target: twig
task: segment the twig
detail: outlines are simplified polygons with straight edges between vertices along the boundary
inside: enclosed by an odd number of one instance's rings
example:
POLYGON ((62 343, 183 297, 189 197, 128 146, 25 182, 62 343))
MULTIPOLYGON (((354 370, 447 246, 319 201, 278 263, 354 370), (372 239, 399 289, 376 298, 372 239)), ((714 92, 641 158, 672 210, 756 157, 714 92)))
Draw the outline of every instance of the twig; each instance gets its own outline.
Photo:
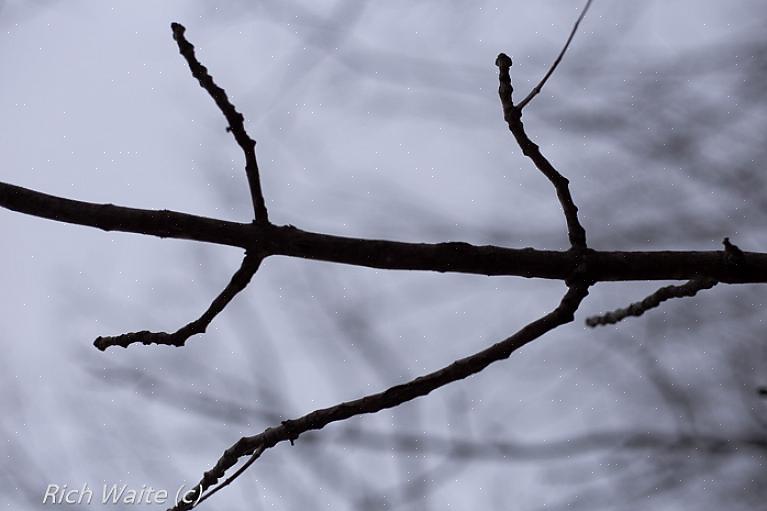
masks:
MULTIPOLYGON (((200 493, 214 486, 241 457, 250 455, 260 449, 266 450, 281 442, 294 440, 307 431, 322 429, 328 424, 364 414, 373 413, 396 406, 427 394, 450 383, 466 378, 481 371, 494 362, 508 358, 516 350, 559 326, 571 322, 578 307, 588 293, 588 284, 575 284, 570 287, 558 306, 554 310, 524 327, 512 336, 468 357, 456 361, 448 366, 405 383, 390 388, 382 392, 312 412, 295 420, 284 421, 279 425, 268 429, 257 435, 242 438, 224 452, 213 468, 205 473, 202 479, 185 497, 185 502, 195 502, 200 493)), ((176 511, 187 511, 193 506, 182 502, 171 510, 176 511)))
POLYGON ((574 37, 581 22, 584 18, 593 0, 587 0, 587 1, 580 15, 577 19, 564 46, 555 60, 552 65, 542 79, 531 91, 516 107, 521 110, 537 95, 538 95, 549 78, 553 73, 561 61, 574 37))
POLYGON ((246 287, 259 267, 264 255, 246 254, 241 266, 235 273, 226 287, 213 301, 204 314, 197 319, 182 327, 173 333, 144 331, 128 333, 116 336, 98 337, 93 343, 95 347, 102 351, 111 346, 120 346, 126 348, 131 344, 140 343, 147 345, 153 344, 174 346, 181 347, 192 335, 204 333, 210 323, 228 304, 234 297, 246 287))
POLYGON ((582 251, 587 248, 585 231, 579 221, 577 213, 578 209, 573 200, 569 190, 569 181, 555 169, 553 165, 544 157, 539 148, 526 134, 521 117, 522 113, 521 109, 513 104, 512 96, 513 88, 511 83, 510 72, 512 61, 506 54, 500 53, 495 61, 499 69, 499 95, 503 109, 504 118, 522 151, 535 165, 554 186, 567 223, 569 240, 573 249, 582 251))
POLYGON ((640 316, 650 309, 658 307, 661 303, 672 298, 691 297, 696 295, 699 291, 711 288, 717 284, 717 280, 705 278, 691 280, 683 285, 672 285, 660 288, 655 292, 641 301, 632 304, 627 307, 608 312, 602 315, 590 317, 586 319, 586 325, 590 327, 594 327, 602 325, 614 324, 630 316, 636 317, 640 316))
POLYGON ((172 23, 171 28, 181 54, 188 64, 193 76, 197 79, 201 87, 207 91, 223 114, 229 124, 227 131, 231 131, 237 143, 243 151, 245 158, 245 168, 250 190, 256 221, 266 224, 269 222, 267 209, 262 192, 255 150, 256 143, 247 133, 244 126, 244 116, 238 112, 228 98, 225 91, 214 82, 206 67, 196 59, 194 46, 185 39, 185 27, 178 23, 172 23))
POLYGON ((262 446, 250 455, 250 457, 247 462, 242 465, 235 473, 220 484, 211 489, 211 490, 200 498, 194 506, 198 505, 209 498, 216 493, 230 484, 249 468, 260 456, 264 451, 266 449, 262 446))

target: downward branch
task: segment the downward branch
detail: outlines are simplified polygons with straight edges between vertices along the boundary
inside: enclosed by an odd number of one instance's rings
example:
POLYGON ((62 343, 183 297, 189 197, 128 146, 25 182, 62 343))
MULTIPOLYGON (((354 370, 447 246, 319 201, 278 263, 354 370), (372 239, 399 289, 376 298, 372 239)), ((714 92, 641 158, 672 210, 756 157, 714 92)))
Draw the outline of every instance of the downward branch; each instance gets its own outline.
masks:
POLYGON ((230 302, 238 293, 245 289, 258 269, 263 259, 263 255, 246 254, 241 266, 232 277, 229 283, 221 293, 217 296, 203 315, 172 333, 162 332, 152 332, 146 331, 134 332, 108 337, 99 337, 93 342, 96 348, 103 351, 112 346, 120 346, 126 348, 131 344, 140 343, 146 345, 155 344, 181 347, 191 336, 204 333, 211 322, 230 302))
POLYGON ((278 426, 269 428, 257 435, 242 438, 224 452, 213 468, 205 473, 202 479, 182 500, 191 504, 180 503, 171 511, 185 511, 191 509, 205 491, 215 486, 228 470, 235 466, 240 458, 263 452, 279 443, 287 441, 293 443, 303 433, 324 428, 327 424, 345 420, 358 415, 374 413, 397 406, 427 394, 450 383, 466 378, 481 371, 491 364, 507 358, 516 350, 556 328, 573 320, 575 312, 588 293, 588 285, 583 284, 570 287, 558 306, 551 312, 526 326, 510 337, 471 356, 458 360, 443 368, 381 392, 312 412, 297 419, 284 421, 278 426))

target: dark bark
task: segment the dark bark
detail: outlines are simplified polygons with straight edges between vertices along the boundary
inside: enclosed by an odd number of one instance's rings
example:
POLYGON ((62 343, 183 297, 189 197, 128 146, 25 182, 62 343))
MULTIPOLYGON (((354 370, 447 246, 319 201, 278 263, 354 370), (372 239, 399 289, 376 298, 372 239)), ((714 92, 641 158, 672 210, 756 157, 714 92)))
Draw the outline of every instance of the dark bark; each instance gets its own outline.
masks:
POLYGON ((459 242, 428 244, 344 237, 305 231, 292 226, 265 226, 232 222, 165 210, 145 210, 105 204, 96 204, 66 199, 0 182, 0 206, 19 212, 63 222, 95 227, 109 231, 119 231, 220 244, 258 250, 268 255, 279 255, 383 269, 431 271, 566 280, 580 264, 590 281, 691 280, 697 278, 709 278, 724 283, 767 283, 767 253, 744 252, 740 258, 726 257, 726 251, 605 251, 587 250, 583 254, 573 251, 551 251, 528 248, 516 249, 488 245, 480 246, 459 242))

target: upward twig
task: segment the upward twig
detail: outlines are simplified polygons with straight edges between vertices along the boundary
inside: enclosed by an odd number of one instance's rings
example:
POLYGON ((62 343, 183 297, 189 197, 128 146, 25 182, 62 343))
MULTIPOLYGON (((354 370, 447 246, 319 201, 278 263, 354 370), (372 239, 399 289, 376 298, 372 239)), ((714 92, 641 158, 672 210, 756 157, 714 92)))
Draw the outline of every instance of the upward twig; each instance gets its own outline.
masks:
POLYGON ((547 72, 542 79, 531 91, 516 107, 521 111, 535 96, 539 94, 545 84, 558 66, 572 41, 582 20, 583 20, 593 0, 587 0, 587 1, 581 13, 574 24, 574 25, 565 44, 557 57, 547 72))
POLYGON ((193 76, 208 93, 221 111, 229 124, 226 130, 231 132, 245 155, 245 168, 250 190, 256 221, 265 224, 269 222, 267 210, 262 192, 255 150, 256 143, 247 133, 244 126, 244 118, 229 100, 224 89, 218 86, 208 72, 207 68, 196 59, 194 46, 184 37, 185 27, 178 23, 172 23, 171 28, 181 54, 185 59, 189 66, 193 76))
POLYGON ((514 105, 512 96, 513 90, 510 75, 510 68, 512 64, 512 59, 502 52, 497 58, 495 63, 499 70, 499 87, 498 92, 502 105, 504 118, 522 151, 535 165, 553 185, 564 213, 568 229, 568 235, 572 248, 581 251, 587 248, 585 231, 579 221, 577 213, 578 209, 569 191, 569 182, 545 157, 541 152, 538 145, 533 142, 526 133, 521 117, 522 111, 519 106, 514 105))

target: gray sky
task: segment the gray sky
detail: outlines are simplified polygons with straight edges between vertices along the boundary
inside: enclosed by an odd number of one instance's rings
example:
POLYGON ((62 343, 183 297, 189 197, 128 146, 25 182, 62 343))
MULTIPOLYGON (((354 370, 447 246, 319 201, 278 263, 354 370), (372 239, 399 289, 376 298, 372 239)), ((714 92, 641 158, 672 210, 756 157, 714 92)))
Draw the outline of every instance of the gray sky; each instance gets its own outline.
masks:
MULTIPOLYGON (((170 21, 184 23, 201 59, 246 118, 248 130, 256 141, 264 188, 273 221, 336 234, 418 241, 460 241, 566 249, 566 230, 552 189, 520 154, 501 119, 494 60, 499 50, 511 54, 517 99, 536 83, 559 50, 583 2, 559 0, 532 2, 266 2, 226 2, 0 2, 0 121, 1 180, 65 197, 248 221, 249 205, 242 159, 220 113, 190 75, 170 35, 170 21)), ((95 337, 139 330, 172 330, 196 317, 228 280, 241 256, 238 250, 101 231, 47 221, 2 210, 0 214, 0 303, 2 464, 0 502, 8 509, 40 509, 45 485, 124 482, 170 489, 196 480, 232 442, 275 423, 263 410, 288 418, 386 387, 449 363, 509 334, 558 303, 561 282, 378 271, 283 259, 268 259, 247 291, 184 349, 139 346, 99 353, 90 344, 95 337)), ((570 180, 588 233, 597 248, 717 249, 723 236, 732 236, 744 249, 761 250, 766 241, 759 175, 766 113, 759 72, 765 73, 764 7, 757 1, 597 2, 558 72, 525 113, 530 134, 570 180), (665 146, 668 130, 695 138, 714 110, 721 114, 692 154, 665 146)), ((764 291, 755 285, 716 290, 615 328, 586 331, 585 315, 625 305, 657 285, 612 283, 595 288, 576 321, 485 372, 392 412, 353 421, 356 426, 377 430, 538 443, 603 430, 691 430, 732 439, 764 433, 765 405, 733 390, 764 379, 767 355, 761 347, 764 291)), ((752 510, 754 465, 764 467, 764 450, 722 460, 708 474, 672 460, 660 466, 590 453, 573 465, 563 461, 459 460, 433 454, 367 450, 317 437, 315 445, 276 448, 210 505, 230 509, 370 508, 530 509, 589 501, 604 508, 627 509, 632 488, 653 509, 674 509, 698 494, 752 510), (637 480, 654 470, 660 476, 674 470, 685 483, 663 492, 601 479, 605 474, 637 480), (422 478, 430 482, 406 504, 407 489, 422 478), (625 491, 617 501, 604 486, 625 491)), ((325 433, 344 439, 342 425, 325 433)))

